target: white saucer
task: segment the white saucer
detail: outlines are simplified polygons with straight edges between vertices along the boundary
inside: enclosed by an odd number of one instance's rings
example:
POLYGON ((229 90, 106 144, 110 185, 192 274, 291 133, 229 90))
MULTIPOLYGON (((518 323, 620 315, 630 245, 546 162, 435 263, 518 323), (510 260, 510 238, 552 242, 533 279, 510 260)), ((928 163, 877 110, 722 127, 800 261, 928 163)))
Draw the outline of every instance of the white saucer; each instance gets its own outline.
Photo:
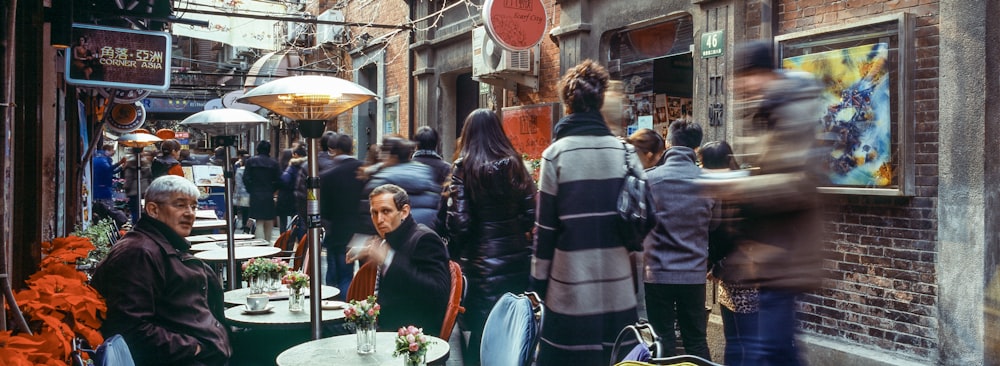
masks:
POLYGON ((347 303, 339 301, 327 300, 323 301, 322 300, 321 307, 324 310, 333 310, 340 309, 344 308, 347 304, 347 303))
POLYGON ((264 309, 258 310, 250 310, 244 306, 244 310, 242 312, 243 314, 248 315, 256 315, 269 313, 273 312, 274 306, 269 304, 264 309))

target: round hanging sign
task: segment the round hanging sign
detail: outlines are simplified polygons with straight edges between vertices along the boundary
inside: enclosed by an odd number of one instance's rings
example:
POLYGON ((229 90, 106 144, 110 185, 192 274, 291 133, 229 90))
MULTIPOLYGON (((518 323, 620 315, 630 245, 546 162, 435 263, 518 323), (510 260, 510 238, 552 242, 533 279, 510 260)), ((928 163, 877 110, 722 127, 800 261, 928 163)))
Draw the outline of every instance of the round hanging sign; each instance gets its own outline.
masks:
POLYGON ((108 117, 106 121, 108 128, 119 133, 128 133, 136 130, 146 121, 145 108, 141 102, 136 102, 125 104, 112 104, 108 117))
POLYGON ((503 47, 512 51, 526 50, 538 44, 545 34, 547 17, 545 8, 541 0, 487 0, 483 6, 483 17, 487 31, 495 41, 503 47))

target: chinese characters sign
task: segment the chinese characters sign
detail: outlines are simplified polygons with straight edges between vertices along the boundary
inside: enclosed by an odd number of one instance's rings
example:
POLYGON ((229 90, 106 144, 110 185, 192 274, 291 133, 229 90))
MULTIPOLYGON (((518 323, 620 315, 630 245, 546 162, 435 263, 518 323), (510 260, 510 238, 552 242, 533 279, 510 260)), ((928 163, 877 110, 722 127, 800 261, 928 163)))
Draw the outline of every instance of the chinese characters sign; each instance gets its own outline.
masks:
POLYGON ((502 114, 504 131, 517 151, 527 155, 529 159, 539 159, 543 151, 551 143, 553 123, 555 119, 556 104, 542 104, 529 106, 504 108, 502 114))
POLYGON ((75 85, 109 87, 123 89, 140 89, 167 90, 170 84, 171 43, 169 34, 165 32, 144 31, 79 24, 73 24, 73 46, 67 50, 66 61, 66 82, 75 85))

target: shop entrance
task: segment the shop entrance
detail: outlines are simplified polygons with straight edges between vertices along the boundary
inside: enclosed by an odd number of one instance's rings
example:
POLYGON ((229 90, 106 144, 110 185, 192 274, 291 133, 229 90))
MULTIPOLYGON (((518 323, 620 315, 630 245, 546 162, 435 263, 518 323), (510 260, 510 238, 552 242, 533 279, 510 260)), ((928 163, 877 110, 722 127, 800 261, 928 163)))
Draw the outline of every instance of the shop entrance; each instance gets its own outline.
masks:
POLYGON ((693 40, 691 17, 686 16, 662 22, 610 32, 605 36, 609 59, 608 64, 612 79, 621 81, 623 95, 621 121, 622 133, 626 136, 641 128, 649 128, 665 136, 670 122, 680 119, 693 119, 693 60, 691 50, 693 40))

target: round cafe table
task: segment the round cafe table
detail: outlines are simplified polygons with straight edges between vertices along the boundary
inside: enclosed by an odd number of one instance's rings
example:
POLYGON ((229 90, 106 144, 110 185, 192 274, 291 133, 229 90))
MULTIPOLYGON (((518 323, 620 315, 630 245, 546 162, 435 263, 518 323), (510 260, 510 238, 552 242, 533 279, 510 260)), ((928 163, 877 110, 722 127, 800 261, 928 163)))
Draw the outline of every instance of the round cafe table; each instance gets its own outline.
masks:
MULTIPOLYGON (((226 248, 228 242, 222 241, 216 242, 204 242, 191 245, 190 250, 193 251, 206 251, 226 248)), ((247 246, 268 246, 273 244, 265 240, 254 240, 237 240, 233 243, 238 247, 247 246)))
MULTIPOLYGON (((224 302, 228 305, 244 305, 246 302, 246 298, 250 293, 250 289, 246 287, 224 292, 224 302)), ((335 287, 322 285, 321 288, 321 299, 328 299, 338 295, 341 291, 335 287)), ((271 301, 282 300, 286 300, 288 297, 288 290, 284 286, 282 289, 276 292, 264 292, 268 294, 271 301)), ((307 287, 304 291, 308 300, 310 291, 307 287)))
MULTIPOLYGON (((280 252, 280 249, 272 246, 238 246, 235 248, 235 260, 244 260, 252 258, 271 256, 280 252)), ((195 257, 206 261, 226 261, 228 258, 227 248, 220 248, 218 249, 199 252, 194 254, 195 257)))
MULTIPOLYGON (((391 356, 395 347, 396 332, 377 332, 376 337, 376 352, 365 355, 358 354, 356 350, 356 334, 351 334, 319 339, 307 342, 288 349, 279 354, 275 361, 280 366, 349 365, 353 366, 374 365, 386 365, 397 366, 403 363, 402 358, 391 356)), ((446 357, 450 351, 449 343, 437 337, 429 336, 430 341, 425 360, 428 364, 434 363, 446 357)))
MULTIPOLYGON (((244 328, 259 329, 275 329, 286 330, 307 329, 311 326, 310 305, 309 300, 306 300, 302 311, 292 312, 288 310, 288 300, 270 301, 267 307, 273 307, 272 312, 260 314, 247 314, 244 306, 235 306, 225 310, 226 323, 244 328)), ((322 310, 322 323, 343 321, 345 317, 343 309, 322 310)))

